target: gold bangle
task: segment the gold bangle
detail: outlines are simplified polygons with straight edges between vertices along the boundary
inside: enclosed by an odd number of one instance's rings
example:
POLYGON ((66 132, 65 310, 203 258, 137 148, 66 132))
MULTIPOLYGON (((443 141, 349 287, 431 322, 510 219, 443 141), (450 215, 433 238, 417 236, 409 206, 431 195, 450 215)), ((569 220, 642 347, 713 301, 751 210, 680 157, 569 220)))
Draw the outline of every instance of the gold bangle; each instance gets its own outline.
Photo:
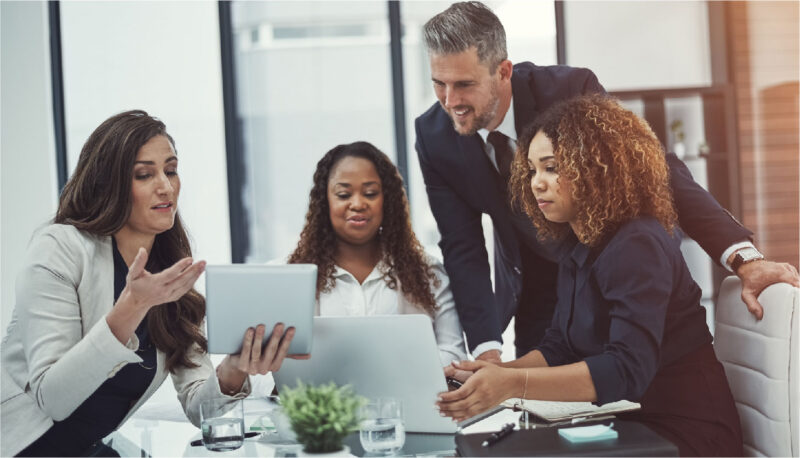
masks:
POLYGON ((525 378, 524 389, 522 398, 523 400, 526 399, 527 390, 528 378, 528 369, 526 369, 525 374, 525 378))

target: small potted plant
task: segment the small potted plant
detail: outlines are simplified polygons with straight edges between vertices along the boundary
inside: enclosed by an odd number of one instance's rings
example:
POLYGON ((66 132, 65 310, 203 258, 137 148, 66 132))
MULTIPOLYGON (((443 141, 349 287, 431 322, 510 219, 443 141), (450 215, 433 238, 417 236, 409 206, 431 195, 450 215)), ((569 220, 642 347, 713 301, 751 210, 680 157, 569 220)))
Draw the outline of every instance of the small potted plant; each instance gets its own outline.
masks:
POLYGON ((318 386, 306 385, 300 382, 296 388, 283 387, 280 391, 281 403, 299 442, 304 446, 304 452, 311 454, 336 453, 348 453, 343 444, 343 439, 349 434, 358 430, 360 424, 359 409, 365 402, 364 398, 356 395, 350 386, 339 387, 334 383, 318 386))

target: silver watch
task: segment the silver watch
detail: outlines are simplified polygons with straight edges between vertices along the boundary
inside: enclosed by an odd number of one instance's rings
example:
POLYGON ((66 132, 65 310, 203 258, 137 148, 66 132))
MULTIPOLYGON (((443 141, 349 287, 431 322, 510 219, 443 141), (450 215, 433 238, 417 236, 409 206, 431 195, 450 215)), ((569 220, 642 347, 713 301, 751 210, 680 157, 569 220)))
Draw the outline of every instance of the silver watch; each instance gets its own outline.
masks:
POLYGON ((754 248, 750 247, 746 247, 735 252, 733 259, 731 263, 731 267, 735 274, 738 270, 738 268, 742 265, 753 261, 765 259, 764 255, 754 248))

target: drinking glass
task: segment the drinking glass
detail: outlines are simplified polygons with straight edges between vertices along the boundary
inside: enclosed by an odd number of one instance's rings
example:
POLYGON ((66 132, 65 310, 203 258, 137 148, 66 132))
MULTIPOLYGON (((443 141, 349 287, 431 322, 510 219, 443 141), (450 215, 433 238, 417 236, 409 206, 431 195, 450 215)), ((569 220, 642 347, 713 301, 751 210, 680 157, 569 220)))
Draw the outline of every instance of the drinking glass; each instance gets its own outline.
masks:
POLYGON ((366 452, 376 454, 394 454, 403 447, 405 440, 405 430, 402 412, 402 403, 399 399, 391 398, 380 398, 369 401, 360 411, 362 420, 360 432, 360 441, 363 448, 366 452))
POLYGON ((201 402, 200 408, 203 443, 208 450, 215 451, 228 451, 235 450, 242 446, 244 439, 244 415, 243 404, 241 400, 232 400, 228 398, 215 398, 201 402))

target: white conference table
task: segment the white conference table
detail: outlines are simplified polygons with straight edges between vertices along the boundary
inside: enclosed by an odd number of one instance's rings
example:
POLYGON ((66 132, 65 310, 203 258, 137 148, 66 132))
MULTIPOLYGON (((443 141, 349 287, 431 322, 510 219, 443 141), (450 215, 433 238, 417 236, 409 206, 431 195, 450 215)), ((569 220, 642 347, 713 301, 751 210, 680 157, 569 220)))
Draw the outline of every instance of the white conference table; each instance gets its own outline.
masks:
MULTIPOLYGON (((137 457, 196 456, 232 457, 243 456, 295 456, 301 452, 301 445, 280 439, 278 433, 266 433, 258 437, 246 439, 243 446, 237 450, 226 452, 211 452, 203 446, 191 446, 190 442, 201 438, 200 430, 183 417, 181 412, 163 410, 156 412, 143 412, 143 415, 135 415, 116 431, 105 438, 104 442, 123 456, 133 456, 137 457)), ((399 453, 420 456, 454 456, 453 435, 431 434, 407 434, 406 447, 399 453)), ((507 409, 488 417, 465 428, 463 432, 470 433, 498 430, 504 423, 515 420, 520 415, 507 409)), ((274 407, 264 399, 245 399, 245 427, 248 432, 252 424, 274 407)), ((351 450, 357 453, 361 452, 357 437, 350 436, 351 450)))
MULTIPOLYGON (((161 419, 155 418, 154 411, 142 415, 135 415, 131 418, 116 431, 105 438, 104 442, 113 448, 123 456, 151 456, 156 457, 173 456, 283 456, 296 453, 301 446, 279 440, 277 434, 266 435, 246 439, 243 446, 235 451, 225 452, 211 452, 203 446, 191 446, 190 442, 201 438, 201 431, 187 420, 181 412, 166 412, 161 419)), ((265 400, 257 399, 245 399, 245 427, 248 432, 252 424, 274 407, 265 400)))

